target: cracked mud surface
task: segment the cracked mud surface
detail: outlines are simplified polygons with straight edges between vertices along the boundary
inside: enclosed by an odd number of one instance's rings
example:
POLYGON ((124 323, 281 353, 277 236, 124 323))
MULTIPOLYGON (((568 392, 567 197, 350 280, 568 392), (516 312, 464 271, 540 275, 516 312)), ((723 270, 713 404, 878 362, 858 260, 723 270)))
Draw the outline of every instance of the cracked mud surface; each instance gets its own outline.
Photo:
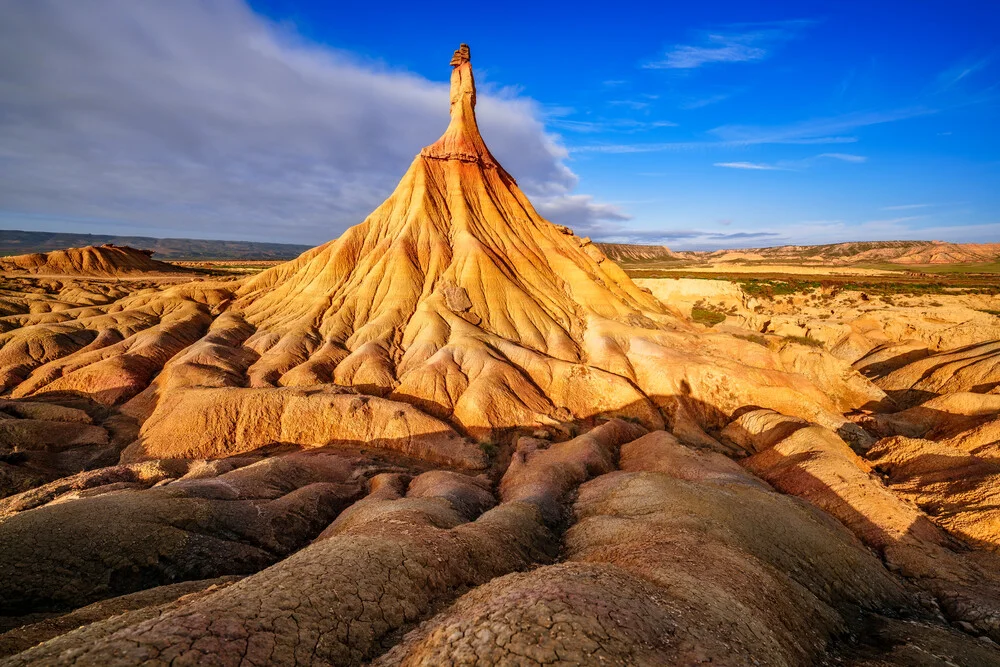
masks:
MULTIPOLYGON (((922 515, 901 501, 871 516, 888 535, 897 516, 900 529, 880 542, 843 519, 814 492, 802 491, 808 502, 778 492, 767 482, 721 453, 684 446, 673 435, 614 419, 568 442, 522 437, 501 480, 441 469, 413 473, 403 465, 321 450, 175 467, 165 484, 147 469, 146 488, 117 488, 123 483, 35 491, 35 502, 7 502, 11 516, 0 524, 0 541, 13 546, 22 523, 31 520, 34 575, 4 589, 5 601, 18 594, 27 624, 0 636, 5 665, 357 665, 522 664, 535 665, 779 664, 905 664, 917 651, 957 657, 957 664, 997 664, 1000 651, 954 626, 964 618, 976 634, 992 635, 995 599, 985 590, 972 597, 962 583, 983 569, 932 524, 922 532, 903 529, 922 515), (146 592, 120 596, 99 566, 67 567, 65 551, 147 565, 155 560, 157 569, 127 583, 146 592), (952 571, 933 580, 896 566, 916 568, 932 549, 952 571), (119 524, 96 541, 92 531, 69 532, 69 508, 81 522, 119 524), (212 550, 176 549, 175 540, 212 540, 212 550), (38 535, 60 535, 51 548, 39 548, 38 535), (196 559, 201 569, 184 570, 180 552, 196 559), (247 576, 207 580, 205 573, 247 576), (166 584, 170 576, 191 584, 166 584)), ((846 472, 856 457, 842 441, 806 470, 815 477, 836 474, 847 503, 872 480, 855 465, 855 479, 846 472)), ((746 463, 780 486, 804 474, 794 465, 771 472, 751 458, 746 463)), ((5 550, 4 560, 25 562, 24 552, 5 550)), ((111 480, 123 475, 122 467, 106 471, 111 480)), ((743 418, 744 439, 754 420, 743 418)))

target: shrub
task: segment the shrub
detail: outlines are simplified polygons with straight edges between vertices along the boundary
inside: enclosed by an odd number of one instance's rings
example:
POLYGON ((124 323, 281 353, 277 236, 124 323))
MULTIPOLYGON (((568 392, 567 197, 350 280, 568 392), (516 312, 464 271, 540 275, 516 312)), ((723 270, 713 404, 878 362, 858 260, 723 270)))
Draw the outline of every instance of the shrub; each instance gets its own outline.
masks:
POLYGON ((479 443, 479 446, 482 452, 486 455, 488 459, 492 461, 498 453, 498 446, 494 442, 490 441, 484 441, 479 443))
POLYGON ((823 343, 818 340, 804 336, 785 336, 785 340, 795 343, 808 346, 821 348, 824 347, 823 343))
POLYGON ((713 310, 705 308, 696 307, 692 308, 691 317, 694 322, 711 327, 722 322, 726 319, 726 314, 713 310))

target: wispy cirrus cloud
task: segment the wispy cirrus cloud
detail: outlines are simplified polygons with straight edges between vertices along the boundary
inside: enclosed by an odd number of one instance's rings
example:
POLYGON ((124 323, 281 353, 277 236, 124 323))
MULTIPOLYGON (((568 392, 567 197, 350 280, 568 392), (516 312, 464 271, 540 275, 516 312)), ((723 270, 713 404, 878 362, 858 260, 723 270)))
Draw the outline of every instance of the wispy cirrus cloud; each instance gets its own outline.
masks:
POLYGON ((679 104, 679 108, 685 110, 691 110, 698 109, 722 102, 743 91, 737 90, 738 91, 720 93, 711 95, 687 99, 679 104))
POLYGON ((582 133, 597 133, 604 132, 627 133, 635 133, 650 130, 669 127, 677 127, 677 123, 665 120, 653 121, 639 121, 631 119, 600 119, 592 121, 584 121, 561 118, 548 120, 547 125, 561 130, 582 133))
POLYGON ((860 112, 825 118, 813 119, 780 126, 764 126, 726 125, 715 128, 709 132, 725 142, 747 145, 787 143, 849 143, 857 140, 843 135, 864 127, 890 123, 936 113, 934 109, 919 106, 885 111, 860 112))
POLYGON ((880 219, 868 220, 861 223, 863 225, 870 225, 874 226, 879 225, 896 225, 905 222, 926 218, 929 216, 925 215, 913 215, 911 216, 903 216, 885 219, 880 219))
POLYGON ((989 65, 993 59, 991 56, 976 60, 967 59, 953 66, 939 74, 937 80, 937 92, 943 92, 958 84, 989 65))
MULTIPOLYGON (((748 145, 742 142, 712 141, 688 141, 686 142, 677 142, 598 144, 575 146, 568 149, 571 153, 596 153, 621 154, 696 150, 741 147, 748 145)), ((778 143, 798 145, 831 144, 844 144, 858 142, 856 137, 822 137, 814 140, 809 140, 774 142, 778 143)))
POLYGON ((906 210, 910 210, 927 208, 935 205, 934 204, 924 203, 918 203, 916 204, 912 204, 888 206, 881 207, 880 211, 881 210, 889 211, 906 210))
POLYGON ((811 20, 790 20, 786 21, 736 24, 726 25, 717 30, 703 31, 697 44, 678 44, 673 46, 659 59, 646 63, 642 66, 649 69, 667 69, 690 70, 710 64, 752 62, 764 60, 780 45, 799 36, 803 30, 816 22, 811 20))
POLYGON ((818 158, 826 158, 838 160, 851 163, 862 163, 867 162, 868 158, 866 156, 842 153, 824 153, 815 157, 818 158))
POLYGON ((747 170, 781 170, 782 168, 775 165, 764 164, 762 163, 740 162, 718 162, 713 164, 713 166, 727 168, 747 170))
POLYGON ((819 161, 830 159, 856 164, 864 163, 869 159, 865 156, 841 153, 825 153, 798 160, 784 160, 772 164, 748 162, 717 162, 712 166, 728 168, 750 170, 785 171, 791 171, 809 168, 819 161))
MULTIPOLYGON (((773 144, 796 145, 816 145, 856 143, 858 138, 847 133, 865 127, 895 122, 937 113, 936 109, 921 107, 911 107, 896 110, 852 113, 828 118, 815 119, 779 126, 724 125, 708 130, 716 139, 700 141, 622 144, 602 144, 571 147, 570 152, 621 153, 638 153, 707 148, 724 148, 773 144)), ((826 156, 844 155, 829 152, 826 156)))

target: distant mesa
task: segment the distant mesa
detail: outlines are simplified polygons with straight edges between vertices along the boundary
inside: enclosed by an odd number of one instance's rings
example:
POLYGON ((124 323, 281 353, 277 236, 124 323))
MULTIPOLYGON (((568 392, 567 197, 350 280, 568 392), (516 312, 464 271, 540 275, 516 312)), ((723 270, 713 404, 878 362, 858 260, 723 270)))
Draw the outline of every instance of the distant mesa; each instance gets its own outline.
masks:
POLYGON ((675 252, 665 245, 646 245, 640 244, 606 243, 601 242, 595 244, 608 258, 616 262, 635 262, 659 260, 674 260, 681 259, 682 255, 675 252))
POLYGON ((135 236, 123 236, 11 230, 0 230, 0 256, 42 253, 73 247, 96 246, 110 244, 150 249, 160 261, 189 260, 285 260, 295 258, 311 246, 293 244, 175 238, 159 238, 135 236))
POLYGON ((34 253, 0 258, 0 271, 13 275, 75 276, 109 278, 150 274, 165 274, 190 273, 186 269, 151 259, 154 251, 110 244, 73 248, 43 253, 34 253))

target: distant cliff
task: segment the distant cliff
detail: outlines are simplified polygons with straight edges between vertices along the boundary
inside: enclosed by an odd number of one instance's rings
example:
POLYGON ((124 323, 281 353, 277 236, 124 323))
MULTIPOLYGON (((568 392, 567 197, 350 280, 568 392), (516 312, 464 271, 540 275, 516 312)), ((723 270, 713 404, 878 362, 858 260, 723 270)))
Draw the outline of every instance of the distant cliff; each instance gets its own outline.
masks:
POLYGON ((294 258, 312 246, 291 244, 171 238, 164 239, 138 236, 122 236, 6 230, 0 230, 0 256, 42 253, 69 248, 111 244, 151 250, 158 260, 205 259, 233 260, 246 259, 285 260, 294 258))
POLYGON ((680 259, 678 255, 665 245, 641 245, 610 243, 596 243, 606 256, 616 262, 632 262, 656 260, 680 259))

